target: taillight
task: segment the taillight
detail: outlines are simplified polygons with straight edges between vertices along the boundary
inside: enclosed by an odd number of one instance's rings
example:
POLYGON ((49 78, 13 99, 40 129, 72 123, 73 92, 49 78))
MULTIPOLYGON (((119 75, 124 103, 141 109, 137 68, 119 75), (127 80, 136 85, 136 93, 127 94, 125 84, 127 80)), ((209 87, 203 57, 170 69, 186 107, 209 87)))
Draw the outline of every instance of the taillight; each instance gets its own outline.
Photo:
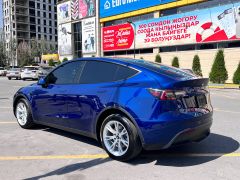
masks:
POLYGON ((155 97, 161 100, 176 100, 178 98, 186 95, 186 92, 185 91, 181 91, 165 90, 155 89, 149 88, 148 90, 150 93, 151 94, 155 97))

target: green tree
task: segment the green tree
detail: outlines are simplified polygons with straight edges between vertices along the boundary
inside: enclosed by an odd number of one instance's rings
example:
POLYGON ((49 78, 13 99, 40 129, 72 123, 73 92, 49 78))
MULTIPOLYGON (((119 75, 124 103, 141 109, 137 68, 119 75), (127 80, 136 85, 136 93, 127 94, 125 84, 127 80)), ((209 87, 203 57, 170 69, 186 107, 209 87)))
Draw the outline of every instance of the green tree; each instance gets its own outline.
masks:
POLYGON ((209 77, 210 77, 210 81, 214 83, 225 83, 228 78, 228 73, 225 66, 224 53, 224 51, 223 50, 219 50, 216 55, 215 58, 211 71, 209 77))
POLYGON ((233 79, 233 83, 236 84, 240 84, 240 63, 239 61, 238 67, 234 74, 233 79))
POLYGON ((18 59, 17 58, 16 54, 17 50, 18 47, 16 38, 11 38, 11 40, 9 42, 9 51, 7 53, 7 60, 9 65, 10 63, 10 62, 14 65, 18 65, 16 64, 18 59))
POLYGON ((44 54, 49 54, 50 50, 47 42, 45 39, 41 39, 39 43, 39 46, 41 55, 44 54))
POLYGON ((18 58, 18 62, 21 67, 23 66, 30 65, 32 64, 33 60, 31 58, 31 49, 27 42, 24 41, 20 43, 17 48, 18 58))
POLYGON ((51 58, 48 62, 48 65, 51 66, 55 66, 54 60, 52 59, 51 58))
POLYGON ((161 57, 158 53, 155 58, 155 62, 159 63, 163 62, 162 61, 161 57))
POLYGON ((192 69, 195 74, 199 76, 202 76, 202 72, 201 68, 200 59, 198 55, 195 55, 193 59, 192 69))
POLYGON ((179 61, 178 57, 174 57, 172 61, 172 66, 177 68, 181 67, 179 65, 179 61))
POLYGON ((56 62, 55 65, 57 65, 57 66, 61 64, 61 61, 60 60, 56 62))
POLYGON ((5 48, 4 43, 2 40, 0 43, 0 66, 3 67, 1 66, 6 66, 7 64, 7 58, 5 48))
POLYGON ((68 58, 66 57, 61 61, 64 62, 68 61, 68 58))

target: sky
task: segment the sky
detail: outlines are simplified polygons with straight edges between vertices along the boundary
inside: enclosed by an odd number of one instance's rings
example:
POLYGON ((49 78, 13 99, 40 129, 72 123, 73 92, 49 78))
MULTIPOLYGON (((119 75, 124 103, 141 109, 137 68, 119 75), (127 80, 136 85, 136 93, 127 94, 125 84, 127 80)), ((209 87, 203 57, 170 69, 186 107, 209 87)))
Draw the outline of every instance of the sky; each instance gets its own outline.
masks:
POLYGON ((0 29, 3 25, 3 22, 2 24, 3 19, 2 12, 2 0, 0 0, 0 29))

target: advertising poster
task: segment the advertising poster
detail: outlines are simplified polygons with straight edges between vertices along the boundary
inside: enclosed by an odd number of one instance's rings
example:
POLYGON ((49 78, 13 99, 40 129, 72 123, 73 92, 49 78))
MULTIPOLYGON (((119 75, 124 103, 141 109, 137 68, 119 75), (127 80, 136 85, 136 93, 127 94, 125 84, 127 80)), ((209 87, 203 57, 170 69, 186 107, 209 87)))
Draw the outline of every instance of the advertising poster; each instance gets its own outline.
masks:
POLYGON ((83 53, 92 53, 96 52, 96 32, 95 17, 93 18, 89 18, 82 21, 82 47, 83 53))
POLYGON ((72 53, 72 38, 71 23, 66 23, 68 24, 63 24, 58 26, 58 45, 59 53, 61 56, 64 55, 71 55, 72 53))
MULTIPOLYGON (((198 43, 213 42, 235 40, 240 39, 240 3, 237 3, 229 5, 221 6, 213 8, 189 12, 183 14, 179 14, 148 20, 136 22, 136 48, 142 48, 157 47, 175 45, 195 44, 198 43)), ((105 51, 112 50, 119 50, 114 45, 112 48, 104 49, 105 51)), ((116 29, 116 25, 108 28, 108 30, 112 30, 116 29)), ((106 47, 106 42, 103 41, 103 47, 106 47)), ((103 33, 103 37, 105 40, 105 36, 103 33)), ((131 48, 124 48, 129 49, 131 48)))
POLYGON ((67 22, 71 21, 71 4, 69 0, 68 2, 62 3, 57 6, 58 16, 58 24, 66 23, 67 22))
POLYGON ((155 6, 168 3, 178 1, 176 0, 100 0, 100 18, 102 18, 116 15, 133 11, 151 7, 154 6, 155 6))
POLYGON ((96 9, 94 8, 96 7, 95 4, 95 0, 71 0, 71 9, 72 19, 75 20, 76 20, 88 17, 95 16, 96 9))
POLYGON ((102 31, 103 35, 103 50, 107 51, 112 50, 130 49, 132 47, 134 40, 134 31, 133 27, 129 24, 123 24, 121 25, 114 26, 108 27, 104 27, 102 31))

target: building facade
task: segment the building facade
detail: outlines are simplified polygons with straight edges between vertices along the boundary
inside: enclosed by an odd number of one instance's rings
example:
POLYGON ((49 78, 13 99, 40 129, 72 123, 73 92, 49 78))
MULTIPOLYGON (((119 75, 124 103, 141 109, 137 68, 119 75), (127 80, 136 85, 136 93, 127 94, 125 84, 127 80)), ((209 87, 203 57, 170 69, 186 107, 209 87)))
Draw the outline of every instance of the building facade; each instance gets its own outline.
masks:
POLYGON ((52 47, 57 49, 57 13, 56 0, 3 0, 3 13, 4 21, 3 19, 5 39, 6 50, 10 59, 10 65, 17 65, 17 51, 16 49, 21 42, 25 42, 29 43, 33 39, 41 40, 43 39, 52 47))
POLYGON ((4 41, 4 35, 3 28, 0 28, 0 42, 4 41))
POLYGON ((191 69, 193 58, 196 54, 199 55, 204 77, 208 77, 217 51, 224 48, 226 66, 229 76, 228 82, 232 82, 233 73, 236 69, 240 59, 240 0, 234 0, 167 0, 163 1, 155 0, 100 0, 99 9, 100 7, 101 39, 101 52, 103 56, 112 57, 110 56, 143 58, 154 62, 156 54, 160 54, 163 63, 171 65, 173 59, 176 55, 179 59, 180 67, 191 69))
POLYGON ((62 61, 64 58, 71 59, 77 57, 85 57, 100 56, 100 46, 99 46, 101 38, 100 33, 101 28, 99 27, 98 4, 99 4, 98 0, 59 0, 57 5, 58 19, 58 37, 59 35, 58 44, 58 52, 62 61))

